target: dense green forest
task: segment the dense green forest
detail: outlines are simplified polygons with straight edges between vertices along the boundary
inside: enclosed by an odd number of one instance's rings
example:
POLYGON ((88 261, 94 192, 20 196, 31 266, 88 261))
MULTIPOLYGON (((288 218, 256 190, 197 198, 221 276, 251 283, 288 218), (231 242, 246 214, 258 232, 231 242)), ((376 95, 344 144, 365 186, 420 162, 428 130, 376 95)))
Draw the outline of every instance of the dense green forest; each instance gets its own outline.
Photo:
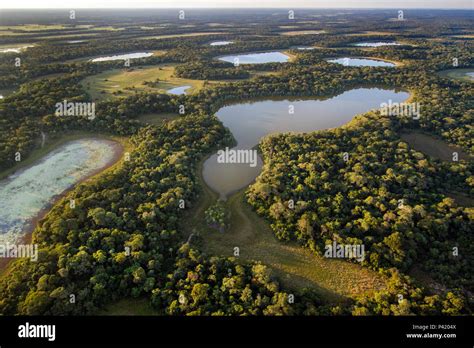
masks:
MULTIPOLYGON (((473 41, 447 37, 472 29, 472 19, 446 17, 441 26, 431 18, 418 17, 406 23, 392 22, 364 10, 343 27, 326 18, 315 24, 301 24, 298 30, 325 30, 323 34, 280 36, 289 20, 279 17, 252 27, 249 23, 262 18, 239 20, 223 34, 212 33, 193 37, 145 38, 141 36, 187 34, 191 31, 172 21, 162 30, 146 31, 132 26, 123 31, 98 31, 101 37, 76 36, 89 41, 69 46, 54 37, 65 30, 42 32, 42 36, 23 30, 20 35, 2 36, 0 43, 33 42, 37 45, 19 53, 0 54, 0 87, 16 90, 0 101, 0 172, 13 168, 17 151, 26 159, 36 150, 42 132, 55 139, 76 130, 129 137, 132 148, 129 161, 85 184, 80 184, 59 201, 33 231, 33 242, 40 246, 39 261, 18 260, 11 263, 0 279, 0 313, 36 315, 92 314, 118 299, 146 297, 161 315, 449 315, 472 314, 474 282, 474 209, 448 197, 450 191, 474 196, 473 160, 441 161, 411 148, 399 135, 406 129, 428 132, 474 156, 472 83, 440 77, 436 72, 451 68, 455 57, 459 68, 474 66, 473 41), (423 109, 420 119, 385 117, 375 110, 359 116, 342 128, 303 134, 279 134, 263 138, 259 145, 264 161, 263 172, 245 193, 248 204, 269 223, 280 242, 295 241, 320 255, 328 243, 365 244, 367 255, 362 265, 383 274, 387 279, 386 289, 348 299, 342 303, 328 303, 311 289, 287 290, 264 264, 205 254, 189 240, 180 223, 183 214, 197 203, 201 189, 197 176, 198 163, 216 149, 232 141, 232 135, 213 114, 222 106, 242 100, 279 96, 304 97, 331 97, 349 89, 364 86, 378 86, 409 91, 423 109), (87 60, 98 55, 164 49, 164 54, 132 60, 133 67, 176 63, 175 76, 200 80, 224 80, 189 95, 143 93, 97 102, 96 119, 54 116, 54 106, 59 100, 90 101, 90 96, 80 83, 84 78, 124 66, 122 61, 94 63, 87 60), (295 58, 288 62, 235 66, 214 59, 225 54, 274 50, 290 51, 295 58), (328 63, 326 58, 364 55, 403 63, 395 69, 379 67, 350 67, 328 63), (138 117, 150 113, 173 113, 179 115, 176 119, 145 127, 138 117), (436 291, 419 284, 410 272, 416 267, 442 286, 436 291), (404 44, 364 50, 351 44, 359 42, 397 40, 404 44), (209 46, 214 40, 233 40, 232 46, 209 46), (312 45, 318 49, 296 51, 298 45, 312 45), (75 209, 69 208, 69 198, 77 202, 75 209), (22 65, 15 67, 14 60, 19 57, 22 65), (372 31, 362 36, 347 34, 372 31), (390 31, 388 36, 373 31, 390 31)), ((227 223, 226 213, 217 204, 207 211, 209 229, 223 229, 227 223)), ((194 32, 207 33, 211 30, 196 20, 194 32)), ((98 33, 73 27, 67 29, 78 35, 98 33)))

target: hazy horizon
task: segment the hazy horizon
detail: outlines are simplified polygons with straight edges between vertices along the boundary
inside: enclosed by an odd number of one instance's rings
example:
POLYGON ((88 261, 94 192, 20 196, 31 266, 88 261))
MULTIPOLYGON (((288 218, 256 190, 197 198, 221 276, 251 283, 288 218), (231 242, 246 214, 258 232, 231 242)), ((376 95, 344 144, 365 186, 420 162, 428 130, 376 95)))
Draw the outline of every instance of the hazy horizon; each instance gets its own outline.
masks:
POLYGON ((75 9, 73 8, 92 9, 178 9, 184 8, 217 9, 248 8, 264 9, 279 8, 295 9, 300 8, 305 9, 456 9, 473 10, 473 4, 471 0, 451 0, 453 1, 439 0, 426 1, 424 0, 400 0, 395 3, 389 0, 362 0, 358 1, 350 0, 334 0, 330 1, 324 0, 262 0, 256 5, 254 0, 183 0, 178 2, 175 0, 163 0, 159 1, 149 0, 141 0, 136 2, 125 0, 107 0, 98 2, 93 0, 51 0, 47 2, 40 3, 34 0, 16 0, 18 1, 0 5, 0 9, 75 9))

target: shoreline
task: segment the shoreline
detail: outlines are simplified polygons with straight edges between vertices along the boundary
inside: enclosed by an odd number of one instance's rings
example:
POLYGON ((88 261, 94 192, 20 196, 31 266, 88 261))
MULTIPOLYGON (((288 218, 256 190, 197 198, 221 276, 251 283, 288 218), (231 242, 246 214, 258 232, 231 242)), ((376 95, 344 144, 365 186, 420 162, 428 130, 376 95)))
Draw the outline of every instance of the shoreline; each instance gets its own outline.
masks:
MULTIPOLYGON (((125 147, 121 142, 105 137, 92 136, 79 139, 74 139, 61 144, 57 147, 48 152, 49 153, 62 146, 72 141, 85 140, 98 140, 110 143, 112 147, 113 154, 110 160, 106 164, 105 166, 94 170, 89 174, 72 185, 59 194, 52 197, 50 201, 28 222, 23 230, 22 236, 18 237, 17 244, 31 244, 33 240, 33 233, 41 220, 45 218, 54 206, 68 195, 72 191, 77 187, 87 181, 106 172, 120 162, 120 159, 124 153, 125 147)), ((0 258, 0 278, 7 269, 10 262, 15 260, 18 258, 0 258)), ((39 163, 36 161, 28 165, 10 174, 10 175, 20 171, 23 171, 39 163)))
MULTIPOLYGON (((218 200, 221 201, 226 202, 242 190, 246 191, 251 185, 255 184, 258 177, 262 174, 265 163, 263 156, 259 148, 260 143, 265 137, 276 136, 283 134, 292 134, 297 135, 310 134, 320 132, 332 131, 339 128, 343 129, 351 124, 359 116, 368 114, 379 109, 370 109, 362 113, 354 114, 351 120, 339 126, 335 127, 299 132, 301 131, 279 131, 267 134, 260 138, 257 144, 251 149, 256 149, 258 152, 258 158, 260 158, 262 165, 259 173, 252 181, 245 185, 234 189, 225 194, 223 194, 214 189, 207 181, 203 172, 207 161, 221 149, 221 148, 209 154, 203 161, 200 173, 202 180, 207 187, 218 196, 218 200)), ((332 97, 323 96, 309 97, 278 96, 276 97, 266 97, 246 99, 239 101, 231 101, 220 107, 214 114, 222 124, 222 120, 217 116, 217 112, 223 108, 239 104, 252 104, 267 100, 282 101, 323 101, 331 99, 332 97)), ((408 97, 400 103, 407 103, 414 98, 414 92, 410 90, 392 88, 388 88, 377 86, 366 87, 362 86, 346 90, 334 96, 338 96, 350 91, 361 89, 372 89, 372 88, 390 91, 407 93, 408 97)), ((229 128, 229 131, 234 139, 234 143, 228 147, 234 149, 239 145, 233 134, 229 128)))

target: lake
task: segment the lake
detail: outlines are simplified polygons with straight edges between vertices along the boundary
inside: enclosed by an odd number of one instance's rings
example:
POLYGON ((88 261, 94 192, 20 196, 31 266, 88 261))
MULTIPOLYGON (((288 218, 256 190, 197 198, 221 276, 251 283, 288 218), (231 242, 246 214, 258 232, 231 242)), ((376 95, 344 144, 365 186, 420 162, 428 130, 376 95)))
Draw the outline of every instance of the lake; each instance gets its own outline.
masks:
POLYGON ((186 90, 192 87, 190 86, 180 86, 178 87, 177 87, 167 90, 167 93, 175 95, 181 95, 186 94, 186 90))
POLYGON ((212 42, 211 41, 210 46, 221 46, 228 45, 233 43, 233 41, 214 41, 216 42, 212 42))
POLYGON ((440 76, 458 80, 470 82, 474 82, 474 69, 472 68, 456 68, 454 69, 450 69, 438 72, 440 76))
POLYGON ((107 61, 120 60, 131 59, 144 58, 152 56, 154 54, 151 52, 138 52, 136 53, 132 53, 116 55, 99 57, 97 58, 91 59, 92 62, 100 62, 107 61))
MULTIPOLYGON (((409 98, 409 93, 375 88, 360 88, 347 91, 337 96, 324 100, 310 99, 288 100, 276 99, 257 101, 248 101, 223 107, 215 114, 220 120, 232 133, 238 145, 231 150, 249 150, 256 146, 262 137, 271 134, 285 132, 308 132, 339 127, 349 122, 357 114, 364 113, 372 109, 380 108, 380 104, 392 100, 392 102, 401 102, 409 98), (289 114, 290 105, 294 106, 294 114, 289 114)), ((249 185, 261 173, 262 161, 259 156, 256 167, 252 167, 247 163, 219 163, 217 152, 205 161, 202 174, 205 181, 209 187, 219 194, 221 199, 224 199, 234 192, 249 185)))
POLYGON ((0 244, 16 243, 31 230, 31 223, 46 209, 53 203, 57 197, 81 181, 107 167, 116 161, 120 152, 120 145, 114 141, 99 139, 84 139, 71 141, 55 149, 31 166, 21 169, 4 179, 0 180, 0 244))
POLYGON ((335 63, 347 66, 358 67, 394 67, 397 65, 396 64, 389 62, 381 60, 365 58, 357 58, 344 57, 340 58, 328 59, 326 60, 331 63, 335 63))
POLYGON ((354 46, 363 47, 373 47, 392 46, 398 46, 402 44, 396 42, 390 41, 391 42, 383 41, 380 42, 363 42, 354 44, 354 46))
POLYGON ((288 61, 290 57, 287 55, 281 52, 273 51, 275 52, 251 53, 246 54, 230 55, 217 58, 222 61, 229 62, 234 64, 238 58, 238 64, 252 64, 275 63, 283 63, 288 61))

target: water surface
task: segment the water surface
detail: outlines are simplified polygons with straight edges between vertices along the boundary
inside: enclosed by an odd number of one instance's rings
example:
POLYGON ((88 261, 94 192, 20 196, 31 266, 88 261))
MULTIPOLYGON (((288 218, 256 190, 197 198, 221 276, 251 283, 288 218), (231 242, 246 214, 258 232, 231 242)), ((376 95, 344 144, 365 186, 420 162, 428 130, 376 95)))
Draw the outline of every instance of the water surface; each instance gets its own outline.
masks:
POLYGON ((438 72, 439 75, 452 79, 471 82, 474 82, 474 72, 473 68, 454 68, 456 69, 451 69, 445 70, 438 72))
POLYGON ((280 52, 275 51, 273 52, 253 53, 233 55, 224 56, 217 59, 228 62, 235 64, 237 58, 239 64, 252 64, 275 63, 283 63, 288 61, 290 57, 287 55, 280 52))
POLYGON ((380 60, 365 58, 356 58, 344 57, 342 58, 338 58, 330 59, 326 60, 331 63, 335 63, 340 64, 347 66, 358 67, 394 67, 397 65, 393 63, 380 60))
MULTIPOLYGON (((348 91, 329 99, 321 100, 274 100, 252 101, 226 106, 220 109, 216 114, 225 127, 229 128, 237 142, 237 146, 232 149, 237 150, 249 150, 256 146, 262 137, 271 134, 286 132, 307 132, 338 127, 348 122, 357 114, 363 113, 375 108, 380 108, 380 103, 397 102, 402 102, 409 97, 409 93, 375 88, 361 88, 348 91), (291 105, 294 109, 294 114, 289 114, 291 105)), ((203 165, 203 177, 208 186, 221 195, 221 199, 225 199, 231 193, 252 183, 261 171, 262 161, 259 156, 257 166, 252 168, 248 163, 218 163, 217 154, 213 154, 203 165)))
POLYGON ((392 46, 398 46, 402 44, 392 41, 380 41, 378 42, 363 42, 354 44, 354 46, 363 47, 373 47, 392 46))
POLYGON ((151 52, 136 52, 138 53, 133 53, 123 54, 108 56, 104 56, 92 59, 90 60, 93 62, 100 62, 107 61, 122 60, 131 59, 144 58, 152 56, 154 54, 151 52))
POLYGON ((228 45, 233 43, 233 41, 214 41, 216 42, 212 42, 211 41, 210 46, 221 46, 228 45))
POLYGON ((55 198, 82 180, 113 163, 117 155, 117 143, 112 141, 99 139, 84 139, 69 142, 54 150, 31 166, 20 170, 0 181, 0 244, 15 243, 26 234, 30 227, 31 222, 37 217, 40 212, 54 202, 55 198))
POLYGON ((186 94, 186 90, 187 90, 192 87, 190 86, 181 86, 177 87, 167 90, 167 93, 175 95, 181 95, 186 94))

